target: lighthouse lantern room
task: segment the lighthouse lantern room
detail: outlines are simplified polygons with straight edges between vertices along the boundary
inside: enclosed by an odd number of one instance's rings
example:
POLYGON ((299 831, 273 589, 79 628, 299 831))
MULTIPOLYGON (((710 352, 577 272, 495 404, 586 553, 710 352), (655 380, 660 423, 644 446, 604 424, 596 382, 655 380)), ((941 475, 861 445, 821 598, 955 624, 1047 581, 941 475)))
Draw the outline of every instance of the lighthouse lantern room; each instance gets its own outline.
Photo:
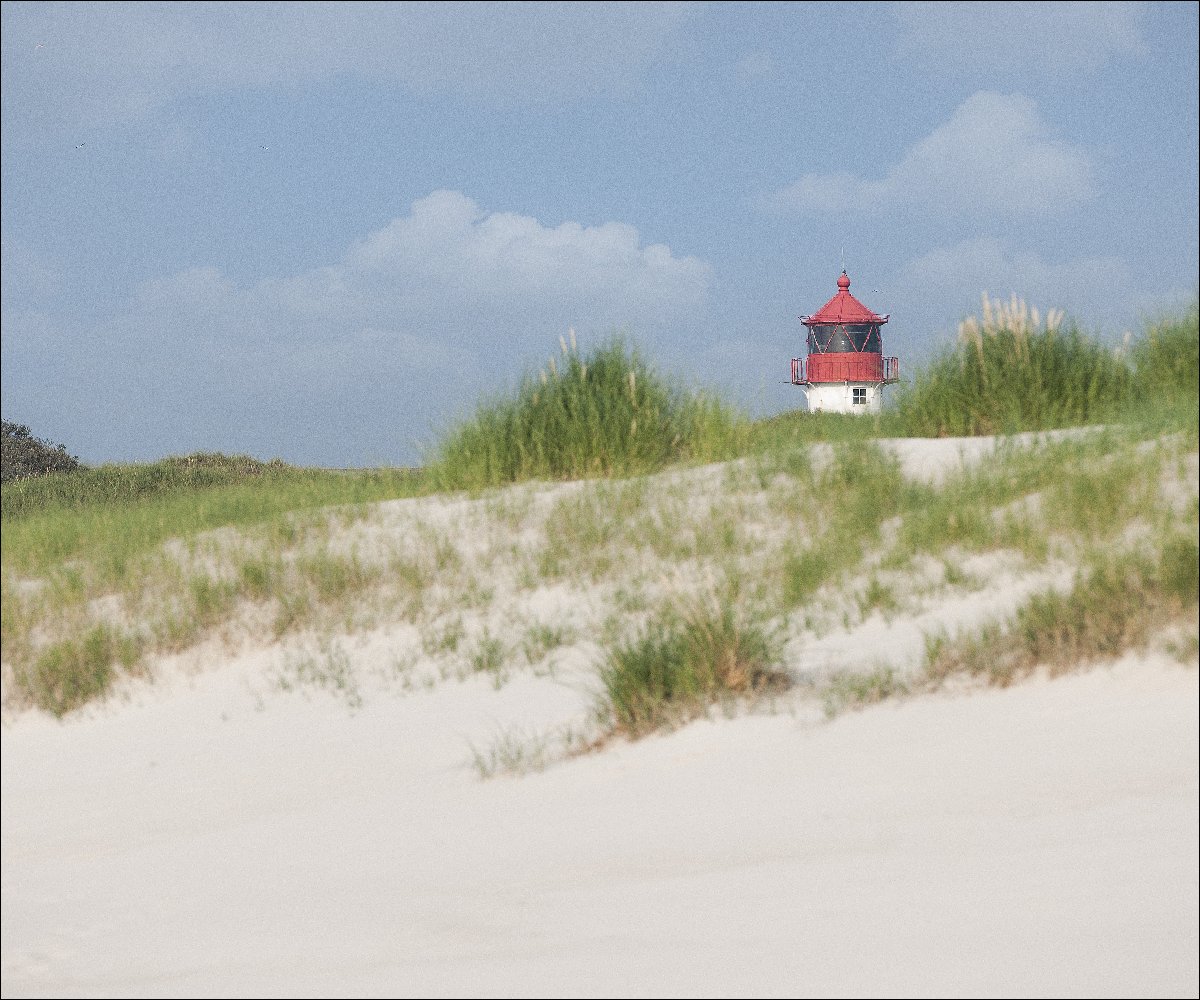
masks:
POLYGON ((805 391, 809 410, 815 412, 865 414, 880 412, 883 386, 898 380, 898 358, 883 358, 881 327, 889 320, 888 315, 877 315, 849 294, 850 279, 844 270, 837 280, 838 292, 815 314, 799 317, 807 330, 807 358, 792 359, 792 384, 801 386, 805 391))

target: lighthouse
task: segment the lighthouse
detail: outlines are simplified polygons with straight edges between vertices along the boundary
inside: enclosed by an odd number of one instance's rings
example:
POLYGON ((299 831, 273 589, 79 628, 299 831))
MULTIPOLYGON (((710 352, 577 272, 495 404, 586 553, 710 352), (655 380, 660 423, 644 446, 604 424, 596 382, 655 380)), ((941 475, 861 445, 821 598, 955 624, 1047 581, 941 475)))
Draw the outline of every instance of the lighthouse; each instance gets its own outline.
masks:
POLYGON ((807 358, 792 359, 792 384, 800 386, 805 390, 809 411, 817 412, 863 414, 880 412, 883 386, 898 380, 898 358, 884 358, 881 329, 890 317, 876 314, 850 294, 850 279, 844 269, 837 281, 838 292, 815 314, 799 317, 807 330, 807 358))

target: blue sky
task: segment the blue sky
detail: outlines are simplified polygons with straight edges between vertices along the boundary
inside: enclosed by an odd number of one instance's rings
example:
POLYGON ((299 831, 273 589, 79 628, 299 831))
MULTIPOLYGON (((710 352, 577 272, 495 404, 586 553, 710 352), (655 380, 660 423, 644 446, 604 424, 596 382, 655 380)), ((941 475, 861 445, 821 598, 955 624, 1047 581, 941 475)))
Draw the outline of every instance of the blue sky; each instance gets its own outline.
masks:
POLYGON ((858 298, 891 317, 884 346, 909 371, 949 341, 984 292, 1064 309, 1086 329, 1113 342, 1154 314, 1193 300, 1197 287, 1197 4, 320 4, 4 4, 2 9, 2 413, 95 463, 214 449, 330 466, 414 463, 447 424, 546 359, 570 327, 584 346, 622 330, 662 369, 690 385, 714 387, 758 416, 803 405, 787 381, 790 358, 803 350, 799 317, 832 296, 843 255, 858 298))

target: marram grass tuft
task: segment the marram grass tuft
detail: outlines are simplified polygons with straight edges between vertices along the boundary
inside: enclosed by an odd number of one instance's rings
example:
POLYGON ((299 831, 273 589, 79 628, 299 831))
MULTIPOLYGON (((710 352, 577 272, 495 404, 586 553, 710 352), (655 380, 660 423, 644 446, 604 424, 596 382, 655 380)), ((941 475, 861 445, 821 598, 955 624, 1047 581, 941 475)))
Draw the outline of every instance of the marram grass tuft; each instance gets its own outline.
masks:
POLYGON ((898 420, 906 433, 913 436, 958 436, 998 434, 1072 426, 1107 419, 1129 404, 1134 378, 1121 353, 1107 348, 1083 334, 1076 326, 1063 324, 1063 314, 1052 309, 1043 323, 1037 309, 1014 297, 1009 303, 995 302, 983 294, 983 320, 972 317, 960 324, 958 344, 932 361, 898 397, 895 407, 898 420))
POLYGON ((636 349, 631 349, 619 338, 607 341, 585 356, 576 348, 573 335, 571 344, 561 341, 562 353, 536 374, 525 377, 514 396, 482 403, 473 417, 450 431, 434 454, 429 473, 432 484, 439 489, 477 489, 530 479, 560 480, 648 473, 680 460, 716 460, 732 456, 748 433, 748 422, 722 401, 705 395, 684 392, 659 376, 636 349))

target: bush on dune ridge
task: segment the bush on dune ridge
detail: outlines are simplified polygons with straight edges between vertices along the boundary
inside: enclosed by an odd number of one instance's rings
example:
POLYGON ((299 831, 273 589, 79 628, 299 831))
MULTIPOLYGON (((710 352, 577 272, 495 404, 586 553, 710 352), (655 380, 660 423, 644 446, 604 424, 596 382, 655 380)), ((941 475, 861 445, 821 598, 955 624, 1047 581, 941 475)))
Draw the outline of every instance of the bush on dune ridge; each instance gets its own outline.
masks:
POLYGON ((54 473, 75 471, 81 467, 78 459, 68 453, 65 446, 34 437, 28 426, 4 420, 2 424, 2 444, 0 448, 0 481, 6 484, 54 473))
POLYGON ((535 375, 525 376, 514 396, 482 403, 473 417, 451 430, 437 450, 430 468, 431 484, 440 489, 480 488, 529 479, 559 479, 630 475, 658 470, 673 461, 688 459, 715 460, 734 453, 749 424, 724 403, 704 395, 684 393, 662 379, 636 349, 629 349, 621 338, 610 339, 584 357, 575 346, 561 341, 562 353, 535 375))
POLYGON ((68 475, 56 474, 27 478, 10 485, 4 491, 3 516, 7 519, 20 517, 30 512, 57 509, 78 510, 105 504, 124 504, 170 493, 187 492, 229 485, 289 469, 279 460, 265 462, 243 455, 230 456, 217 453, 197 453, 185 456, 173 456, 151 463, 111 463, 89 468, 78 468, 68 475))

